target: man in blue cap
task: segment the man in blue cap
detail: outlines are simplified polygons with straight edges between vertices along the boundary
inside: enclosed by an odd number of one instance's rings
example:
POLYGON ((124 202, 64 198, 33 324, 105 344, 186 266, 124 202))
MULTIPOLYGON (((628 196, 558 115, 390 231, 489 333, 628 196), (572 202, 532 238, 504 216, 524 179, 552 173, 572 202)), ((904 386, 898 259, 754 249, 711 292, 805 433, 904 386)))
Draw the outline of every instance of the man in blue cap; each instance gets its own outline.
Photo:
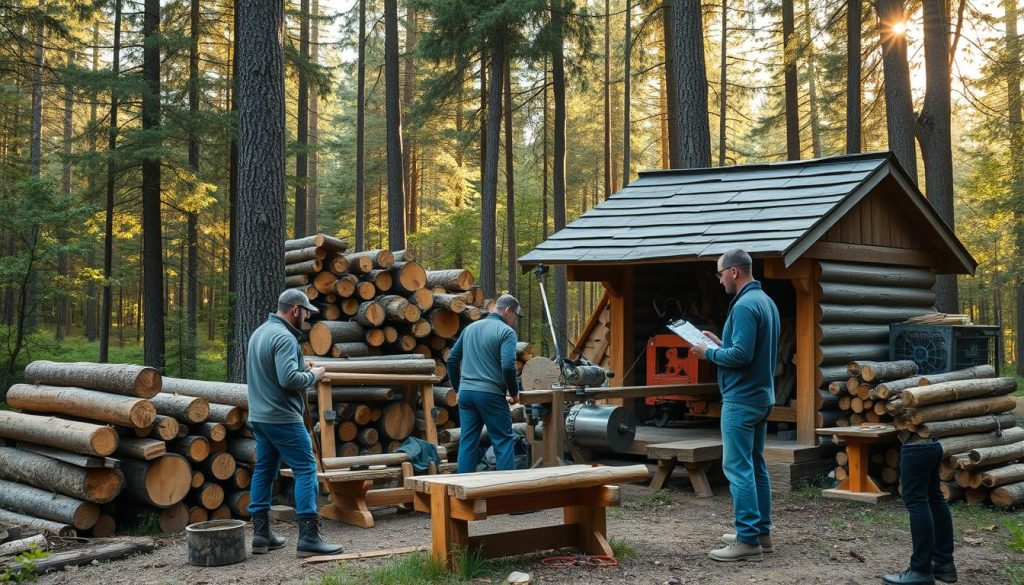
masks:
POLYGON ((323 378, 326 369, 319 367, 307 370, 297 341, 306 320, 318 311, 300 290, 288 289, 280 295, 276 314, 270 314, 266 322, 254 331, 248 343, 247 368, 249 413, 248 423, 256 442, 256 462, 251 483, 249 511, 252 516, 254 532, 251 552, 258 554, 283 547, 286 540, 270 531, 269 515, 272 483, 277 477, 282 460, 291 468, 294 476, 294 495, 299 532, 296 553, 298 557, 341 553, 343 547, 323 542, 319 534, 319 517, 317 506, 318 485, 316 463, 309 434, 304 423, 305 390, 323 378))
POLYGON ((516 375, 516 353, 517 335, 514 327, 518 326, 521 313, 520 304, 514 296, 505 294, 499 297, 487 317, 466 327, 451 350, 447 364, 449 377, 458 394, 461 429, 457 473, 474 472, 480 459, 479 442, 482 428, 486 426, 494 451, 498 470, 515 470, 515 465, 510 404, 517 404, 519 391, 516 375))

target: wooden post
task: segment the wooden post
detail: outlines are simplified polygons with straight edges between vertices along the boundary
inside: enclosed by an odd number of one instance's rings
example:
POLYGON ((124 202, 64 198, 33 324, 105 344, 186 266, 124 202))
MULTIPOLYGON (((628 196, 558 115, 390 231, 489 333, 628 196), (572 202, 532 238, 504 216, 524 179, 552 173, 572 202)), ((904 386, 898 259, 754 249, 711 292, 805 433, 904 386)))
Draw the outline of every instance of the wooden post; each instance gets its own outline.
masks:
POLYGON ((445 568, 449 570, 453 569, 453 548, 459 547, 465 550, 468 544, 468 522, 464 520, 456 520, 451 517, 451 503, 446 484, 432 484, 430 495, 430 513, 432 525, 432 555, 438 561, 444 564, 445 568))
MULTIPOLYGON (((424 432, 426 441, 436 445, 438 442, 437 435, 437 431, 433 416, 427 416, 427 414, 432 412, 434 408, 434 400, 433 387, 432 382, 418 386, 422 399, 425 427, 424 432)), ((411 392, 405 393, 410 396, 415 400, 415 394, 411 392)))
POLYGON ((320 381, 317 385, 317 415, 319 419, 320 426, 321 446, 321 458, 332 457, 336 457, 335 434, 335 429, 333 420, 328 421, 324 415, 325 411, 329 410, 333 411, 332 392, 332 385, 330 380, 325 379, 320 381))
MULTIPOLYGON (((616 386, 628 386, 632 384, 632 372, 627 373, 634 358, 633 322, 634 318, 634 269, 631 265, 620 269, 617 276, 602 282, 608 293, 610 302, 610 366, 614 373, 613 381, 616 386)), ((627 408, 632 406, 631 400, 627 408)))
POLYGON ((563 395, 565 391, 561 389, 552 389, 552 398, 548 412, 543 418, 544 426, 543 434, 544 454, 544 466, 552 467, 565 464, 563 458, 564 450, 564 404, 563 395))
POLYGON ((817 365, 816 360, 815 322, 816 318, 817 291, 813 281, 813 266, 810 260, 798 260, 789 270, 796 295, 796 382, 797 440, 799 444, 810 445, 818 444, 814 429, 817 411, 815 401, 815 397, 818 391, 815 382, 817 365))

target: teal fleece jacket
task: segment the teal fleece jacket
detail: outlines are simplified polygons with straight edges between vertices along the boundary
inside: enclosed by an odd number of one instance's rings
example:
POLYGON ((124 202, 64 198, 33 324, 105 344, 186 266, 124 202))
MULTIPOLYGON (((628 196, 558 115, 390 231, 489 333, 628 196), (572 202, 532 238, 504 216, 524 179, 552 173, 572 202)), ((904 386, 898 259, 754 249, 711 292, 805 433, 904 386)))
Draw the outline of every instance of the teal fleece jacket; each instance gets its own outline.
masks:
POLYGON ((731 302, 721 338, 723 343, 720 349, 708 349, 705 358, 718 366, 717 377, 723 402, 734 402, 760 407, 774 406, 774 380, 780 331, 780 318, 776 305, 762 289, 761 283, 755 280, 744 286, 731 302))
POLYGON ((463 331, 450 352, 447 367, 452 386, 459 392, 465 390, 485 392, 513 396, 518 395, 518 385, 516 379, 516 353, 517 335, 514 329, 505 323, 499 314, 491 313, 485 318, 470 325, 463 331))
POLYGON ((249 340, 247 356, 247 376, 249 409, 248 420, 261 423, 303 423, 304 390, 314 384, 315 378, 313 373, 306 371, 298 341, 300 333, 296 328, 275 314, 270 314, 267 321, 255 330, 249 340))

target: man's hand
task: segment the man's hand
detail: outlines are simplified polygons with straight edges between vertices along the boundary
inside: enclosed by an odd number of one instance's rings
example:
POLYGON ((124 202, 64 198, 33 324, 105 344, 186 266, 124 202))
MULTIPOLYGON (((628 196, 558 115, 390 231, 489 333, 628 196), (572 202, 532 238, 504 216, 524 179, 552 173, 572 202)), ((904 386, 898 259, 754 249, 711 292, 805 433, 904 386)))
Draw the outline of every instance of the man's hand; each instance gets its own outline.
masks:
POLYGON ((507 400, 510 405, 517 405, 519 402, 519 396, 518 394, 514 396, 509 396, 508 395, 507 400))
POLYGON ((314 374, 315 378, 315 382, 320 382, 324 377, 326 371, 324 367, 314 367, 309 370, 314 374))
POLYGON ((691 350, 692 354, 699 359, 705 359, 706 349, 707 351, 707 346, 703 344, 699 344, 692 347, 691 350))
POLYGON ((709 331, 702 331, 701 333, 710 340, 714 341, 717 345, 721 346, 722 342, 720 338, 713 333, 709 331))

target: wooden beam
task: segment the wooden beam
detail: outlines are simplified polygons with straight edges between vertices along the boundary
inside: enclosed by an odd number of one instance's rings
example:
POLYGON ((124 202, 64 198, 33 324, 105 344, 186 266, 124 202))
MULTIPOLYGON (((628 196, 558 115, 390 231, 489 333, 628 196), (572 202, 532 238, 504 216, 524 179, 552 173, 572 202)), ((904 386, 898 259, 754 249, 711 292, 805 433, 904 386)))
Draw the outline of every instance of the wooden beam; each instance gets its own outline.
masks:
POLYGON ((817 287, 813 286, 813 280, 806 278, 792 279, 796 295, 796 410, 797 440, 799 444, 814 445, 818 442, 814 431, 817 413, 815 397, 818 392, 815 380, 817 372, 816 318, 817 312, 817 287))
POLYGON ((611 310, 611 316, 609 325, 610 333, 610 366, 614 373, 613 381, 618 386, 629 386, 633 379, 632 372, 627 372, 634 359, 633 324, 635 312, 634 301, 634 268, 628 265, 622 269, 619 286, 615 287, 608 282, 603 283, 608 291, 611 310))
POLYGON ((328 420, 324 413, 328 410, 333 410, 332 386, 330 380, 321 380, 317 385, 317 413, 320 426, 321 439, 320 444, 321 454, 320 452, 321 459, 331 457, 335 457, 336 453, 335 434, 335 429, 333 420, 328 420))
POLYGON ((555 393, 562 393, 565 401, 570 402, 632 398, 655 397, 680 395, 697 398, 704 398, 718 395, 719 391, 716 383, 703 383, 699 384, 689 384, 588 388, 584 396, 578 397, 573 390, 557 389, 534 390, 524 391, 520 393, 521 402, 525 404, 536 403, 551 403, 555 393))
POLYGON ((622 265, 608 266, 566 265, 567 273, 567 279, 570 281, 593 282, 602 282, 617 279, 622 265))
POLYGON ((764 261, 764 278, 769 279, 809 279, 813 278, 813 263, 804 259, 797 260, 793 265, 786 267, 782 259, 777 258, 766 258, 764 261))
POLYGON ((813 245, 803 254, 802 258, 807 258, 838 261, 916 266, 932 268, 945 263, 937 261, 932 254, 924 250, 832 242, 818 242, 813 245))

